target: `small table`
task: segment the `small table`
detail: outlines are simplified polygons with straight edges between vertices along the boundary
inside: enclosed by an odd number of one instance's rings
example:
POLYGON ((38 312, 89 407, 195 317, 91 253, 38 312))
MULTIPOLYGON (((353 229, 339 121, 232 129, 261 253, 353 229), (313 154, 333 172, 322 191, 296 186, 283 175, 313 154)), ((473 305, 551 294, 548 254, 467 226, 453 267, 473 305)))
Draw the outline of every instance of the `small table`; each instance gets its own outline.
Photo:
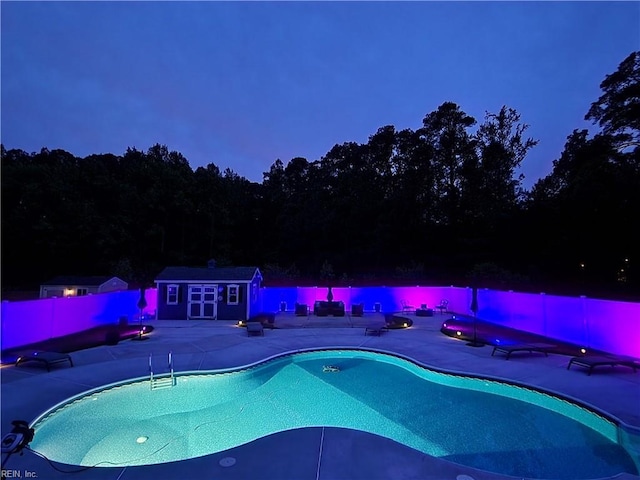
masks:
POLYGON ((248 336, 257 335, 265 336, 264 335, 264 329, 262 323, 258 322, 249 322, 246 324, 247 334, 248 336))

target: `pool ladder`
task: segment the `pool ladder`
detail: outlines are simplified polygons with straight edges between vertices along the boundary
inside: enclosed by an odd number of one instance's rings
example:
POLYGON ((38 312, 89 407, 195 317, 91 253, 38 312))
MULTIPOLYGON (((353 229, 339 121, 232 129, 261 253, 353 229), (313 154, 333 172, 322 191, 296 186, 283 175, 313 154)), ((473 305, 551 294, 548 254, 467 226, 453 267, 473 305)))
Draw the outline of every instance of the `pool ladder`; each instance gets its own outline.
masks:
POLYGON ((172 357, 172 352, 169 352, 168 357, 169 376, 154 377, 152 360, 152 354, 149 355, 150 386, 151 390, 172 387, 176 385, 176 380, 174 374, 173 364, 172 357))

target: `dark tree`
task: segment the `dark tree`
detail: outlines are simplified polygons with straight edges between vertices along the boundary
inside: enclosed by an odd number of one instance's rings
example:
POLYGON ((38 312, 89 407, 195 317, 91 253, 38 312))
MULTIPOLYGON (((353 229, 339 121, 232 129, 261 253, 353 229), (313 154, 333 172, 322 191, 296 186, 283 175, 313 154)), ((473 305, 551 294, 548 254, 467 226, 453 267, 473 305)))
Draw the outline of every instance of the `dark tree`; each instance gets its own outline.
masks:
POLYGON ((451 227, 454 231, 460 227, 460 206, 466 184, 463 173, 466 164, 475 160, 474 140, 468 129, 476 124, 476 120, 461 110, 459 106, 451 102, 444 102, 436 111, 429 114, 423 119, 423 126, 419 131, 420 137, 433 149, 432 166, 434 174, 434 191, 438 204, 438 217, 435 221, 442 225, 451 227))
POLYGON ((421 128, 398 131, 392 124, 381 127, 363 144, 347 142, 335 146, 317 161, 296 157, 286 164, 277 159, 258 185, 228 169, 223 172, 213 163, 193 171, 185 157, 159 143, 144 151, 130 148, 121 156, 106 154, 77 158, 63 150, 33 152, 2 149, 2 288, 36 288, 45 278, 62 274, 116 274, 135 284, 149 284, 166 265, 203 265, 213 257, 219 264, 256 265, 286 281, 316 282, 330 275, 333 282, 362 281, 390 284, 389 280, 462 285, 473 271, 493 272, 505 288, 520 288, 528 278, 550 293, 559 284, 565 292, 574 284, 585 294, 587 288, 639 290, 640 278, 633 266, 640 256, 640 236, 637 217, 640 209, 640 55, 635 51, 601 84, 602 94, 586 115, 602 128, 591 138, 586 130, 572 132, 550 175, 539 180, 528 193, 515 173, 536 141, 525 136, 527 128, 516 111, 505 106, 498 113, 488 113, 474 132, 476 121, 453 102, 446 102, 424 117, 421 128))
POLYGON ((593 104, 584 118, 598 123, 604 134, 613 137, 618 148, 624 149, 630 146, 640 147, 640 51, 631 53, 619 66, 617 71, 607 76, 600 86, 603 92, 597 101, 593 104))

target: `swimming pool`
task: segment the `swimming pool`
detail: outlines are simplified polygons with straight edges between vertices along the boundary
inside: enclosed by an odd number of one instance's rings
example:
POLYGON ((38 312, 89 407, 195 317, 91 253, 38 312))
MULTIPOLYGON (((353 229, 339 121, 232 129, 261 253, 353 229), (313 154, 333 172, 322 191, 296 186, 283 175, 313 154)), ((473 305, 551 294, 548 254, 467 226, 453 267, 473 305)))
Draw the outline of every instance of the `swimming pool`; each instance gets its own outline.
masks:
POLYGON ((485 379, 465 377, 429 370, 398 356, 363 350, 321 350, 283 355, 252 366, 231 371, 189 372, 178 375, 175 387, 151 390, 149 380, 138 379, 93 390, 72 398, 46 412, 32 423, 36 433, 30 447, 52 460, 75 465, 104 467, 154 464, 197 457, 226 450, 276 432, 305 427, 326 426, 356 429, 386 437, 430 455, 476 468, 513 476, 536 478, 578 479, 612 476, 622 472, 637 474, 637 469, 629 453, 617 443, 618 428, 612 421, 576 405, 546 394, 485 379), (337 367, 337 371, 325 371, 328 365, 337 367))

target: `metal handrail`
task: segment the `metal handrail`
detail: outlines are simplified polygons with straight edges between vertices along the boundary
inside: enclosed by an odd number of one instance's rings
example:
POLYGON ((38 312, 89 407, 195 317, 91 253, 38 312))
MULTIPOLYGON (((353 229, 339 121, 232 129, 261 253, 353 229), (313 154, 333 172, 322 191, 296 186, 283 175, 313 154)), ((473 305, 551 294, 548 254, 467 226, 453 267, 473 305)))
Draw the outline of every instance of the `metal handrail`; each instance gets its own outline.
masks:
POLYGON ((152 355, 150 352, 149 357, 149 363, 150 381, 150 385, 152 389, 153 387, 153 379, 154 381, 153 374, 152 359, 152 355))
POLYGON ((172 386, 175 385, 174 373, 172 357, 172 352, 170 351, 168 355, 168 364, 170 372, 171 384, 172 386))

